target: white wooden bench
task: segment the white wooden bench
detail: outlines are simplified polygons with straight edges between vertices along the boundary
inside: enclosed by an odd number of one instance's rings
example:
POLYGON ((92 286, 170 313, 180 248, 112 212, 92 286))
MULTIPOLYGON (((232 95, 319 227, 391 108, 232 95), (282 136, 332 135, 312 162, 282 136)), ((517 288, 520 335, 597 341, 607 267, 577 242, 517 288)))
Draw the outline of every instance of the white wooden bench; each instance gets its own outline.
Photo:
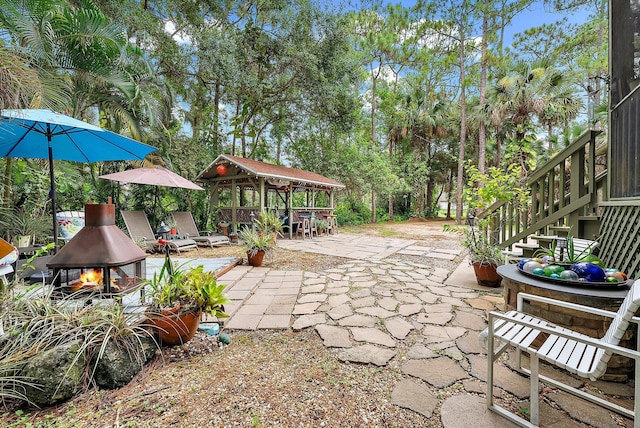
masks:
POLYGON ((640 279, 632 286, 617 313, 523 293, 518 293, 517 310, 504 313, 493 311, 489 313, 489 327, 480 335, 487 340, 488 363, 487 386, 487 407, 493 411, 522 426, 535 427, 539 426, 539 409, 538 384, 541 379, 545 384, 558 388, 628 417, 634 419, 634 427, 640 428, 640 420, 634 417, 640 410, 638 400, 640 396, 640 333, 638 336, 635 350, 621 347, 619 343, 630 323, 640 324, 640 318, 634 315, 640 306, 640 279), (595 380, 605 373, 609 359, 614 353, 635 360, 635 375, 634 410, 632 411, 598 397, 572 387, 556 379, 539 374, 539 359, 584 378, 595 380), (494 363, 503 352, 510 347, 515 347, 517 369, 530 376, 530 422, 494 403, 493 399, 494 363), (553 324, 523 312, 524 300, 601 315, 612 319, 610 326, 602 339, 593 338, 553 324), (530 358, 530 370, 521 366, 521 351, 528 353, 530 358))

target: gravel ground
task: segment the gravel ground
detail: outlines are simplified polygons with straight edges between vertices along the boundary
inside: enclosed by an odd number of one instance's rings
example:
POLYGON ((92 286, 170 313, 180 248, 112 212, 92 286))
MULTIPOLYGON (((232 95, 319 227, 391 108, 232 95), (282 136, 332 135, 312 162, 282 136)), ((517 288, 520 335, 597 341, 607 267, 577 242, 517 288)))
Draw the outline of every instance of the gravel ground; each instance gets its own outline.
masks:
MULTIPOLYGON (((192 341, 181 347, 167 348, 126 387, 114 391, 91 390, 66 403, 42 410, 32 409, 9 409, 0 418, 2 426, 83 427, 245 427, 252 426, 275 427, 441 427, 438 410, 429 418, 391 404, 391 390, 404 377, 399 369, 413 340, 398 341, 398 355, 385 367, 338 362, 336 350, 325 348, 315 330, 309 329, 299 332, 281 331, 231 332, 231 345, 218 344, 217 339, 200 332, 192 341)), ((420 240, 417 245, 445 248, 461 248, 458 241, 442 233, 442 222, 408 223, 351 229, 350 232, 420 240)), ((344 263, 345 259, 301 253, 279 249, 267 263, 271 269, 321 271, 344 263)), ((243 257, 241 246, 229 246, 210 250, 200 250, 198 257, 243 257)), ((421 263, 431 263, 452 270, 461 260, 453 262, 404 256, 409 260, 421 263)), ((455 394, 454 390, 438 390, 441 395, 455 394)))

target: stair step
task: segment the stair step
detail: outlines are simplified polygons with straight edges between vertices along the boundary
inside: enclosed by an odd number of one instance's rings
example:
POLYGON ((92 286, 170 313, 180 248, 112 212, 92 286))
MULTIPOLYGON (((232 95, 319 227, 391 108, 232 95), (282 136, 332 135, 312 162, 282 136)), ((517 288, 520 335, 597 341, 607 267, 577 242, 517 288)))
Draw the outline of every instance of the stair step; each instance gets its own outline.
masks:
POLYGON ((534 257, 536 252, 541 248, 538 244, 526 243, 515 243, 514 242, 513 247, 520 248, 522 251, 522 257, 526 258, 530 258, 534 257))
POLYGON ((552 244, 559 237, 556 235, 532 235, 528 238, 535 240, 541 248, 550 248, 552 244))
POLYGON ((592 215, 589 215, 585 216, 580 216, 577 218, 581 221, 601 221, 601 217, 600 216, 592 215))
POLYGON ((561 237, 567 237, 569 232, 571 231, 571 227, 569 226, 549 226, 548 229, 552 231, 556 231, 557 235, 561 237))
POLYGON ((534 249, 538 249, 541 247, 537 244, 527 243, 514 243, 513 246, 518 248, 522 248, 523 250, 527 249, 531 249, 536 250, 534 249))

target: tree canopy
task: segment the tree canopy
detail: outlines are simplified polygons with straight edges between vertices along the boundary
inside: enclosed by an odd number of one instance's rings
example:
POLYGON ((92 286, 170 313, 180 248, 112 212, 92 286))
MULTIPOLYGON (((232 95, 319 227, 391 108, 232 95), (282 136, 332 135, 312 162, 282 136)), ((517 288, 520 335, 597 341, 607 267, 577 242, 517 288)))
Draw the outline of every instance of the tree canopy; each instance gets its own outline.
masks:
MULTIPOLYGON (((451 215, 451 206, 457 206, 456 218, 462 218, 465 165, 469 161, 483 169, 518 162, 524 173, 562 149, 573 128, 594 125, 594 117, 587 118, 588 104, 606 105, 607 36, 606 3, 598 1, 557 5, 559 11, 589 13, 586 23, 550 22, 535 28, 524 28, 510 40, 505 40, 505 29, 534 3, 530 0, 459 0, 444 2, 418 0, 410 7, 366 0, 357 4, 303 0, 134 1, 128 0, 0 0, 0 59, 0 108, 49 108, 132 137, 159 148, 146 162, 162 164, 191 180, 219 154, 226 153, 306 169, 337 179, 348 186, 338 201, 374 221, 397 217, 451 215)), ((64 209, 81 209, 84 202, 113 196, 122 209, 146 209, 154 222, 170 209, 192 210, 199 225, 213 220, 204 192, 154 189, 153 199, 138 188, 126 199, 118 186, 96 179, 99 174, 125 169, 126 163, 112 162, 93 165, 57 164, 58 198, 64 209)), ((46 206, 48 185, 40 184, 38 161, 1 159, 3 206, 11 208, 41 208, 46 206)))

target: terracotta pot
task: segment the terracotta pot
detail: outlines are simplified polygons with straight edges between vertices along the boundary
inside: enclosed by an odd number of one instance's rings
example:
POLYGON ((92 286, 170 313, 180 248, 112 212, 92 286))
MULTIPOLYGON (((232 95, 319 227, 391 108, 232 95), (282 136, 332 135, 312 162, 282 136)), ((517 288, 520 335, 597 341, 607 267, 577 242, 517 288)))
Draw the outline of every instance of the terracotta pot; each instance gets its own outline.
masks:
POLYGON ((251 252, 247 252, 248 262, 249 265, 254 267, 258 267, 262 265, 265 253, 265 251, 261 250, 256 252, 252 257, 251 252))
POLYGON ((164 311, 160 314, 154 316, 150 318, 148 323, 154 328, 162 345, 172 346, 182 344, 191 340, 195 334, 199 325, 202 312, 201 309, 184 313, 180 311, 180 306, 177 306, 167 311, 164 311))
POLYGON ((502 278, 497 273, 497 265, 487 264, 473 263, 473 266, 478 284, 482 286, 491 287, 496 287, 500 286, 502 278))

